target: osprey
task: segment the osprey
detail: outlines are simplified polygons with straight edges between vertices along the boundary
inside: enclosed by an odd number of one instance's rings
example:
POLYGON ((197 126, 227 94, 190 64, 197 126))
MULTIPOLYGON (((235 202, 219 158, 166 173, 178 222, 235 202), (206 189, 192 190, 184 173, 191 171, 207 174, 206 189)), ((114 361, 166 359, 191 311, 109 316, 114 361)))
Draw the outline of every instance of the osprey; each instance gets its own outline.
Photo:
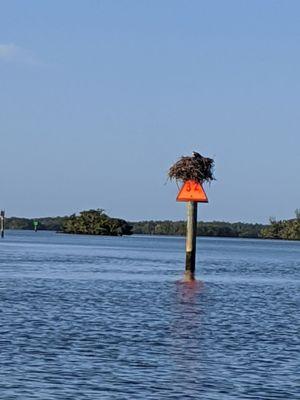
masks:
POLYGON ((193 151, 193 153, 192 151, 193 157, 198 158, 198 157, 202 158, 202 156, 197 152, 193 151))

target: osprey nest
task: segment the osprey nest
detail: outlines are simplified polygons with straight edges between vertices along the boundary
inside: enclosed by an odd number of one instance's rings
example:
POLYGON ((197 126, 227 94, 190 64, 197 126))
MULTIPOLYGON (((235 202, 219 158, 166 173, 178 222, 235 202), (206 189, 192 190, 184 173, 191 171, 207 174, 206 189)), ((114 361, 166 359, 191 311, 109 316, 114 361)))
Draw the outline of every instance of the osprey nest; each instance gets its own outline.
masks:
POLYGON ((182 181, 193 180, 200 183, 206 182, 210 182, 215 179, 213 175, 214 160, 210 158, 202 157, 198 152, 193 152, 193 156, 182 156, 169 170, 168 175, 170 179, 180 180, 182 181))

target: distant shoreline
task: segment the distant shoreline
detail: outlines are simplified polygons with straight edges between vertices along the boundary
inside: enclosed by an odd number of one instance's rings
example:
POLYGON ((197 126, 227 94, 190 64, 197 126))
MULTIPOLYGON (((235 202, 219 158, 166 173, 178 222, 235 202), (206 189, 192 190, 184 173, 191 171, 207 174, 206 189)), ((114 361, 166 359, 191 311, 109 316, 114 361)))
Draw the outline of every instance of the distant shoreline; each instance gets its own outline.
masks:
MULTIPOLYGON (((238 239, 267 241, 296 242, 300 240, 294 239, 273 238, 263 237, 244 237, 222 236, 211 236, 197 235, 197 238, 202 237, 202 238, 221 239, 238 239)), ((134 233, 128 237, 150 237, 173 238, 185 238, 185 236, 183 235, 156 234, 138 233, 134 233)), ((39 229, 37 233, 40 232, 52 232, 61 235, 75 235, 80 236, 103 237, 120 237, 122 236, 102 235, 97 235, 78 233, 68 233, 59 231, 51 230, 39 229)), ((17 231, 34 232, 34 229, 19 229, 13 228, 15 229, 6 229, 6 231, 17 231)))
MULTIPOLYGON (((278 221, 270 221, 270 225, 255 223, 214 221, 208 222, 199 221, 197 225, 197 236, 203 237, 264 239, 295 240, 300 240, 300 218, 290 219, 292 220, 278 221)), ((34 230, 34 222, 38 221, 38 230, 54 231, 60 233, 87 234, 91 233, 96 235, 105 236, 117 236, 118 232, 95 230, 92 222, 88 222, 83 231, 71 231, 67 232, 63 227, 70 221, 70 217, 55 217, 31 218, 10 217, 5 220, 6 229, 34 230)), ((170 236, 183 237, 186 233, 186 221, 156 220, 149 220, 133 222, 107 217, 112 222, 119 221, 131 228, 127 234, 145 235, 154 236, 170 236)), ((121 236, 124 233, 120 232, 121 236)))

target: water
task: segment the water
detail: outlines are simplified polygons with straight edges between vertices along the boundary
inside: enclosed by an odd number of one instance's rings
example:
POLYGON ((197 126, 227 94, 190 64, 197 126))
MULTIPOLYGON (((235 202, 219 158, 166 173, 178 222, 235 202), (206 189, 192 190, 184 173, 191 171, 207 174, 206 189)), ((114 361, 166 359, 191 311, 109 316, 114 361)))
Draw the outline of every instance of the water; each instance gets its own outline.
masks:
POLYGON ((180 238, 148 237, 125 237, 119 238, 60 235, 56 233, 8 231, 5 239, 0 243, 0 400, 13 399, 73 399, 129 400, 138 399, 200 399, 211 400, 244 399, 300 399, 300 243, 290 242, 202 238, 198 240, 198 281, 194 284, 180 283, 184 267, 184 240, 180 238))

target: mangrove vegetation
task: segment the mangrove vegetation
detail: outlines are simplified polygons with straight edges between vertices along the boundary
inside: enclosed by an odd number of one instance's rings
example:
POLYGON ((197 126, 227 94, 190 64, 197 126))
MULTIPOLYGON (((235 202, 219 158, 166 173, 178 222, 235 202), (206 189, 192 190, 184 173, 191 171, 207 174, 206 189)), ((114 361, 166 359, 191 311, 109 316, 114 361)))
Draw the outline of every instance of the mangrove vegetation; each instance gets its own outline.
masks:
POLYGON ((280 220, 278 221, 274 218, 270 218, 270 224, 264 228, 263 228, 261 233, 263 238, 272 239, 295 240, 300 240, 300 209, 295 210, 296 218, 289 220, 280 220))
MULTIPOLYGON (((174 221, 168 220, 156 221, 152 220, 135 222, 128 222, 123 219, 109 217, 102 209, 96 210, 87 210, 80 213, 62 217, 51 217, 30 219, 13 217, 6 219, 6 229, 17 229, 34 230, 34 221, 38 221, 38 230, 50 230, 65 233, 103 235, 108 235, 112 236, 136 234, 155 235, 184 236, 186 233, 186 221, 174 221)), ((295 218, 288 220, 276 220, 271 217, 269 225, 238 222, 233 223, 220 221, 205 222, 199 221, 197 225, 197 236, 220 237, 247 238, 278 239, 291 240, 300 240, 300 210, 297 210, 295 218)))
POLYGON ((102 209, 83 211, 78 215, 73 214, 69 217, 65 218, 61 228, 61 232, 65 233, 78 234, 101 235, 116 236, 128 235, 132 234, 132 227, 129 223, 122 219, 114 218, 109 217, 102 209))

